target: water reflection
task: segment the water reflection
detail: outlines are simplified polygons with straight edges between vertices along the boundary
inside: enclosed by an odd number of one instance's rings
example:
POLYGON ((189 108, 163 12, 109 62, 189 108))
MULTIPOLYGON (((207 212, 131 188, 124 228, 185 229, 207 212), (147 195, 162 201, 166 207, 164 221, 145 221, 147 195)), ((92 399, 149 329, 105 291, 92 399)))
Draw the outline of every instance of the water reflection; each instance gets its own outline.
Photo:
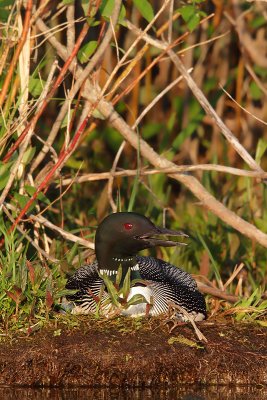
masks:
POLYGON ((0 387, 0 399, 11 400, 89 400, 178 400, 249 400, 253 399, 262 400, 267 400, 267 387, 235 387, 213 386, 215 387, 201 388, 184 387, 163 389, 162 388, 144 389, 139 388, 133 389, 123 389, 117 388, 109 389, 101 388, 97 389, 87 388, 22 388, 0 387))

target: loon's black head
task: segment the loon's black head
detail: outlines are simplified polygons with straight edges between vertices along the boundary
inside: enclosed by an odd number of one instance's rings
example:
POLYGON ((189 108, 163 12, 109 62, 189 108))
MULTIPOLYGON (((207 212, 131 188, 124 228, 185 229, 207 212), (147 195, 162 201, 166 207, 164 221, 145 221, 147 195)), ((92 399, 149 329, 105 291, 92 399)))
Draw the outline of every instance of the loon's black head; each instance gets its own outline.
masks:
POLYGON ((149 219, 142 215, 132 212, 120 212, 109 215, 105 218, 97 228, 95 240, 95 247, 96 255, 100 268, 111 269, 116 269, 122 260, 130 265, 133 257, 141 250, 158 246, 170 247, 171 246, 184 245, 184 243, 177 242, 164 238, 160 238, 159 235, 178 236, 183 236, 188 237, 185 233, 164 228, 156 227, 149 219))

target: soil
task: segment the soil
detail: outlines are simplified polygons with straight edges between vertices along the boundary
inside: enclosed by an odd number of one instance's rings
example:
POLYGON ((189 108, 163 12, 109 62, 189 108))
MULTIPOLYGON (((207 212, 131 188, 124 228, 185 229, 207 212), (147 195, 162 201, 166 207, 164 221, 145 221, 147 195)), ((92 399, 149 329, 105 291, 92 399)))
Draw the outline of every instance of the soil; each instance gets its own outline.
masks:
MULTIPOLYGON (((138 321, 130 322, 125 318, 120 318, 114 321, 99 322, 91 320, 82 320, 79 326, 71 329, 62 324, 56 327, 43 329, 29 336, 18 337, 0 342, 0 386, 11 385, 33 387, 41 386, 56 387, 88 386, 96 388, 151 388, 160 387, 164 390, 179 385, 197 385, 201 387, 208 385, 258 385, 262 393, 267 395, 267 328, 252 324, 204 322, 197 324, 209 342, 205 343, 199 342, 191 325, 178 325, 170 332, 171 324, 167 325, 161 320, 152 318, 142 322, 138 321)), ((253 395, 249 398, 266 398, 253 395)))
POLYGON ((90 388, 86 387, 78 388, 32 388, 12 387, 0 388, 0 398, 6 400, 70 400, 266 400, 267 396, 267 389, 262 387, 239 387, 217 386, 203 387, 182 386, 178 387, 162 388, 157 387, 153 388, 90 388))

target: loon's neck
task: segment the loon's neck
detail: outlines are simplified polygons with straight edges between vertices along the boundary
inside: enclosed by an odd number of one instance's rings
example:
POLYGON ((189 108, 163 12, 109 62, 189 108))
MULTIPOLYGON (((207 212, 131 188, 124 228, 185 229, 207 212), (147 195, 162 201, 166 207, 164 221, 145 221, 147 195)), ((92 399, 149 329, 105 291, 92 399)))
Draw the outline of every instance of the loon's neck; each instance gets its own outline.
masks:
POLYGON ((98 254, 97 256, 98 266, 99 270, 108 271, 113 274, 117 272, 121 265, 123 270, 129 270, 127 269, 132 268, 134 269, 137 263, 137 260, 135 256, 120 256, 116 255, 98 254))
POLYGON ((135 279, 141 279, 139 271, 139 267, 138 262, 135 256, 121 257, 113 256, 115 257, 110 258, 103 263, 103 259, 101 263, 100 264, 98 259, 98 266, 100 274, 106 274, 112 279, 114 279, 120 266, 122 267, 122 271, 121 282, 124 282, 124 280, 129 269, 131 270, 130 275, 130 277, 131 281, 135 279))

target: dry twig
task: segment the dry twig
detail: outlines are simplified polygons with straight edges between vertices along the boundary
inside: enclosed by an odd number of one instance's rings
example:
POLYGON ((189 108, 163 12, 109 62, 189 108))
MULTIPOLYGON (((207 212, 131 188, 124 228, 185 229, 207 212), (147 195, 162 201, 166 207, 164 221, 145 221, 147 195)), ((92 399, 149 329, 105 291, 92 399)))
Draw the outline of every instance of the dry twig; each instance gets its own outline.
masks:
MULTIPOLYGON (((193 327, 196 335, 199 340, 204 342, 207 343, 208 341, 207 339, 197 326, 191 315, 183 308, 179 306, 179 305, 172 302, 170 302, 169 305, 170 307, 176 311, 176 310, 180 313, 186 317, 193 327)), ((175 325, 174 326, 175 328, 175 325)))
POLYGON ((176 165, 171 168, 164 168, 160 169, 156 168, 155 169, 125 170, 114 171, 112 170, 108 172, 84 174, 73 178, 67 178, 63 179, 61 183, 63 186, 68 185, 71 183, 80 183, 92 181, 105 180, 109 180, 111 176, 114 177, 134 177, 138 174, 142 176, 158 174, 179 174, 188 172, 201 171, 216 171, 216 172, 232 174, 237 176, 241 176, 253 178, 266 179, 267 177, 267 172, 261 172, 245 170, 221 165, 211 164, 199 164, 197 165, 176 165))

